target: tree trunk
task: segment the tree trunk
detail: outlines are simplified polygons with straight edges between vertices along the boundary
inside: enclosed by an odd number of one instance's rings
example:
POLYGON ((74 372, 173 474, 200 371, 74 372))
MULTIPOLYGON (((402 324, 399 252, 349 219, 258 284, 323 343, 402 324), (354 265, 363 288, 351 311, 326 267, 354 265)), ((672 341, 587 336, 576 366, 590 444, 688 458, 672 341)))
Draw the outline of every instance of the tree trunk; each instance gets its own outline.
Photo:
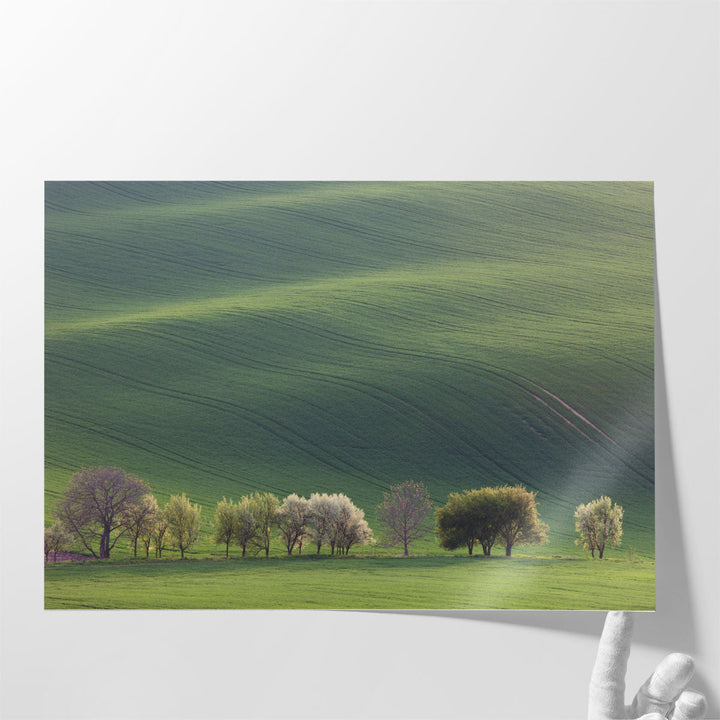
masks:
POLYGON ((181 545, 180 549, 181 553, 181 559, 184 559, 184 549, 181 545))
POLYGON ((604 548, 599 548, 599 558, 602 559, 603 559, 604 548))
POLYGON ((269 545, 268 547, 266 544, 265 549, 266 558, 269 557, 269 545))
POLYGON ((594 554, 594 547, 591 547, 591 556, 594 560, 595 555, 594 554))
POLYGON ((242 548, 242 557, 244 558, 246 554, 246 545, 243 545, 242 548))
POLYGON ((318 555, 320 554, 321 544, 323 543, 319 542, 317 544, 317 553, 318 555))
POLYGON ((229 557, 229 541, 226 541, 226 559, 230 558, 229 557))
POLYGON ((138 541, 137 536, 134 540, 134 557, 137 558, 137 545, 138 541))
POLYGON ((509 545, 506 545, 505 553, 506 557, 510 557, 511 555, 512 545, 508 544, 509 545))
POLYGON ((104 528, 101 538, 100 545, 100 559, 109 558, 110 534, 109 528, 104 528))
POLYGON ((408 548, 408 544, 406 539, 404 542, 404 552, 405 556, 407 556, 409 555, 408 548))

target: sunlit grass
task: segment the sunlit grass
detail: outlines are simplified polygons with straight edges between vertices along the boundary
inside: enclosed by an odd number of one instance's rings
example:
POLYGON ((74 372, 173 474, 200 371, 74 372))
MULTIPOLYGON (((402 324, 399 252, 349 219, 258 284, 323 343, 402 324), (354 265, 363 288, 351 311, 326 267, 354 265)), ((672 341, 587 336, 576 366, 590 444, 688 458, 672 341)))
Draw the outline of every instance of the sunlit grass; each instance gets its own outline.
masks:
POLYGON ((166 562, 47 564, 45 587, 45 608, 347 608, 467 608, 622 609, 649 610, 654 608, 654 563, 565 559, 455 557, 425 558, 314 557, 310 555, 299 558, 166 562))

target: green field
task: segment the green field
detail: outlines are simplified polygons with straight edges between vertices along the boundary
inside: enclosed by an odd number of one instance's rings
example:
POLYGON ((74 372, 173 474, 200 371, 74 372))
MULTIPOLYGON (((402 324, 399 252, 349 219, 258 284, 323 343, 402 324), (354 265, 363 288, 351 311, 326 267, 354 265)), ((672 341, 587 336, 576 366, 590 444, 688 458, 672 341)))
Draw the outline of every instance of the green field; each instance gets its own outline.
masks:
MULTIPOLYGON (((541 516, 550 526, 548 546, 517 549, 525 555, 585 557, 574 541, 572 512, 578 504, 608 494, 625 508, 623 547, 608 553, 623 569, 609 589, 620 604, 637 602, 631 588, 643 583, 642 608, 653 598, 654 522, 653 287, 653 191, 649 183, 92 183, 46 183, 46 522, 73 472, 83 466, 116 465, 147 480, 161 504, 178 491, 202 505, 206 532, 217 500, 263 489, 277 493, 344 492, 363 508, 372 528, 383 490, 408 479, 426 482, 435 503, 443 503, 449 492, 487 485, 520 483, 537 492, 541 516), (626 563, 628 551, 646 563, 626 563)), ((193 563, 186 572, 165 565, 128 569, 113 564, 48 567, 47 606, 61 601, 52 591, 67 576, 68 603, 83 574, 115 583, 130 607, 143 603, 139 584, 154 573, 212 572, 228 598, 232 581, 213 564, 193 563)), ((460 560, 427 540, 416 551, 434 555, 424 573, 436 575, 460 603, 463 574, 452 575, 460 560)), ((554 560, 571 586, 583 566, 603 580, 599 564, 554 560)), ((536 600, 525 606, 552 607, 552 595, 537 587, 536 600)), ((205 539, 196 549, 198 557, 222 554, 205 539)), ((303 558, 299 579, 322 572, 303 558)), ((381 589, 381 576, 368 568, 368 578, 381 589)), ((128 557, 127 547, 117 548, 112 557, 128 557)), ((410 588, 415 576, 402 571, 410 588)))
POLYGON ((595 609, 622 609, 630 605, 637 610, 654 610, 654 595, 647 589, 653 585, 655 563, 616 561, 596 562, 586 559, 485 559, 481 557, 387 558, 353 557, 339 558, 305 556, 301 558, 244 561, 228 560, 115 564, 96 563, 48 566, 45 595, 46 608, 284 608, 325 609, 380 608, 595 609), (623 587, 623 594, 618 596, 617 587, 623 587))

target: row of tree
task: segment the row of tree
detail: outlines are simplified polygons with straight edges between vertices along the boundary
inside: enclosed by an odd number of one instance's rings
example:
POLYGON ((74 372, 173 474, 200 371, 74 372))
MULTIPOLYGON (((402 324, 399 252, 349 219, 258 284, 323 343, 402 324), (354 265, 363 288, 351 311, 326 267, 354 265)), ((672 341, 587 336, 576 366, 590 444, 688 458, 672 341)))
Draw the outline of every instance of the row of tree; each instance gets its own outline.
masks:
MULTIPOLYGON (((145 482, 119 468, 100 467, 81 470, 73 475, 65 493, 56 506, 54 524, 45 530, 45 557, 66 547, 77 539, 94 558, 107 558, 121 537, 128 540, 137 558, 139 546, 148 558, 152 547, 158 559, 169 546, 179 550, 182 559, 199 538, 201 507, 189 501, 185 494, 171 496, 167 504, 161 508, 145 482)), ((361 510, 344 494, 314 494, 308 499, 291 494, 281 502, 274 494, 255 492, 236 503, 224 499, 217 505, 213 527, 212 541, 224 544, 227 558, 231 543, 241 546, 243 558, 247 551, 264 551, 267 557, 277 531, 289 555, 302 549, 303 543, 311 541, 316 545, 318 554, 324 543, 329 546, 332 554, 348 554, 352 546, 374 543, 374 538, 361 510)))
MULTIPOLYGON (((504 546, 506 556, 510 556, 515 545, 540 544, 547 542, 548 525, 541 520, 538 511, 535 493, 518 486, 487 487, 451 494, 446 504, 436 511, 436 535, 441 546, 451 550, 466 546, 471 555, 476 544, 482 547, 484 555, 489 556, 495 543, 504 546)), ((574 542, 590 552, 594 559, 596 551, 601 560, 607 547, 621 545, 622 535, 623 507, 614 503, 607 495, 596 500, 578 506, 574 514, 576 531, 579 537, 574 542)))
POLYGON ((248 549, 264 550, 265 556, 269 555, 272 529, 276 528, 289 556, 296 549, 300 554, 304 544, 311 541, 319 553, 324 544, 330 547, 331 554, 348 554, 352 546, 371 544, 375 542, 372 531, 364 518, 364 511, 359 508, 344 494, 313 493, 309 499, 291 493, 281 502, 271 493, 255 493, 241 498, 237 504, 224 498, 217 504, 212 541, 224 545, 228 557, 230 544, 234 543, 241 547, 244 558, 248 549))
POLYGON ((93 557, 106 559, 121 537, 128 539, 137 558, 138 546, 144 547, 147 558, 151 547, 155 548, 156 557, 161 557, 164 549, 171 545, 180 551, 182 558, 199 537, 201 507, 191 503, 184 493, 171 496, 167 504, 161 509, 146 482, 118 468, 102 467, 85 469, 73 475, 66 492, 56 506, 56 523, 46 531, 45 540, 46 558, 50 550, 57 551, 62 543, 69 537, 77 538, 93 557))
MULTIPOLYGON (((182 559, 199 538, 201 509, 184 495, 173 495, 162 509, 145 482, 116 467, 86 468, 73 475, 66 492, 56 506, 56 522, 45 531, 45 555, 56 553, 77 539, 94 557, 107 558, 121 536, 128 540, 137 558, 139 545, 148 558, 152 547, 159 558, 169 545, 180 551, 182 559)), ((411 543, 434 532, 441 547, 452 550, 465 546, 471 556, 477 544, 487 557, 495 545, 503 546, 508 557, 516 545, 547 543, 548 526, 540 518, 535 494, 520 486, 485 487, 450 494, 445 505, 435 510, 424 484, 410 481, 392 487, 376 510, 383 544, 390 546, 402 545, 407 556, 411 543)), ((273 539, 279 536, 289 556, 311 542, 319 554, 323 546, 329 547, 331 554, 347 554, 354 545, 375 544, 375 539, 362 511, 344 494, 313 493, 308 500, 294 493, 281 500, 272 493, 254 492, 235 503, 224 498, 217 505, 210 539, 224 546, 226 558, 233 543, 241 548, 243 554, 263 551, 268 557, 273 539)), ((606 496, 575 509, 576 543, 602 558, 607 546, 621 544, 623 510, 606 496)))

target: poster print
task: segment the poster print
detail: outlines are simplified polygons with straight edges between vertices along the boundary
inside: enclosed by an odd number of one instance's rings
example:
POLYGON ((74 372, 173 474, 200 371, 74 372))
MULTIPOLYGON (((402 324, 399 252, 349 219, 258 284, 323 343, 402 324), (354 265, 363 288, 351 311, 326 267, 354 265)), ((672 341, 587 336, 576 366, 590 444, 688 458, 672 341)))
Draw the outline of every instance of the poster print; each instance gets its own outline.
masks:
POLYGON ((637 182, 47 182, 46 187, 46 350, 45 608, 413 608, 654 609, 653 186, 637 182))

